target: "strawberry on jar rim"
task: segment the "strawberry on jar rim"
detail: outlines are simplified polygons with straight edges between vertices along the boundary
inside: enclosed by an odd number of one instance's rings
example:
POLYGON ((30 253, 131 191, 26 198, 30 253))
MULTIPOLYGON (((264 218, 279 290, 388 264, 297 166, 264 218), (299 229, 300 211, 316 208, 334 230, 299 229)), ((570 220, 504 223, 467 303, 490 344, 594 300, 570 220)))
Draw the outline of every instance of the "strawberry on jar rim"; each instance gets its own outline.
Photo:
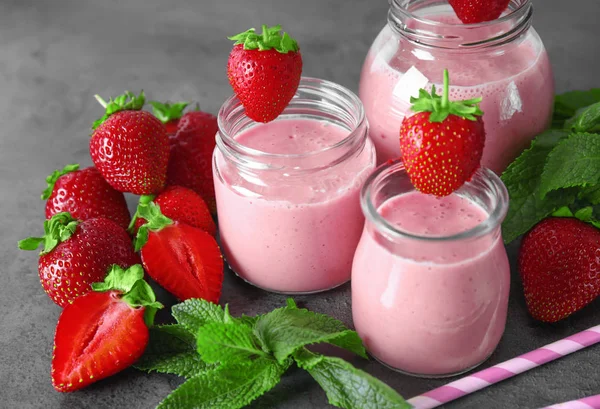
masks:
POLYGON ((479 107, 481 98, 459 101, 449 101, 449 72, 444 69, 443 96, 437 95, 433 85, 431 93, 421 88, 418 98, 411 97, 412 109, 416 114, 403 119, 400 132, 400 147, 405 168, 415 188, 423 193, 432 194, 440 197, 449 195, 458 189, 466 182, 470 180, 480 165, 485 143, 485 131, 482 117, 483 113, 479 107))
POLYGON ((511 0, 448 0, 449 4, 451 5, 459 19, 464 23, 467 24, 479 23, 494 20, 500 17, 502 13, 506 10, 511 0))
POLYGON ((92 284, 93 291, 77 299, 71 304, 66 306, 59 317, 54 338, 54 348, 51 369, 52 386, 59 392, 71 392, 85 387, 90 384, 115 374, 135 363, 142 355, 149 341, 149 329, 153 324, 155 313, 163 305, 156 301, 154 292, 144 280, 144 271, 139 264, 125 270, 116 265, 110 267, 104 281, 92 284))
POLYGON ((104 217, 113 220, 123 228, 127 228, 131 218, 124 195, 110 186, 95 167, 80 169, 78 164, 66 165, 62 170, 56 170, 46 178, 47 186, 41 196, 41 200, 47 200, 45 210, 46 220, 58 213, 68 212, 75 218, 83 221, 91 218, 104 217))
POLYGON ((21 250, 36 250, 42 243, 44 248, 40 254, 38 269, 41 284, 47 294, 57 305, 64 307, 74 301, 78 297, 87 293, 91 290, 90 285, 103 280, 110 265, 117 264, 124 268, 139 263, 139 257, 134 251, 130 238, 126 231, 112 220, 104 218, 94 218, 80 222, 76 220, 67 212, 55 214, 51 219, 44 221, 44 237, 32 237, 22 240, 18 244, 21 250))
POLYGON ((212 155, 216 145, 215 136, 218 130, 217 118, 213 115, 199 110, 199 108, 183 113, 188 103, 183 102, 168 104, 152 101, 153 114, 164 123, 167 128, 171 148, 167 172, 167 186, 182 186, 193 190, 204 199, 212 213, 216 215, 216 206, 212 168, 212 155))
POLYGON ((290 102, 298 88, 302 71, 302 59, 297 42, 285 32, 281 34, 281 25, 269 27, 262 25, 262 34, 258 34, 252 29, 228 38, 236 42, 229 56, 227 69, 229 82, 245 109, 246 115, 255 121, 264 123, 272 121, 280 115, 290 102))
POLYGON ((129 192, 139 195, 157 193, 164 187, 169 156, 169 142, 166 129, 163 123, 149 112, 141 110, 145 102, 145 97, 142 91, 138 97, 128 91, 125 94, 106 102, 96 95, 96 99, 107 109, 105 115, 93 124, 93 133, 90 140, 90 154, 95 165, 107 182, 115 189, 122 192, 129 192))
POLYGON ((147 273, 160 285, 180 300, 185 300, 191 298, 200 298, 217 303, 221 295, 223 280, 223 260, 220 249, 214 237, 202 230, 184 223, 175 222, 161 213, 160 207, 153 202, 149 202, 145 205, 138 207, 137 215, 147 221, 138 230, 135 241, 135 249, 140 251, 142 262, 147 273))

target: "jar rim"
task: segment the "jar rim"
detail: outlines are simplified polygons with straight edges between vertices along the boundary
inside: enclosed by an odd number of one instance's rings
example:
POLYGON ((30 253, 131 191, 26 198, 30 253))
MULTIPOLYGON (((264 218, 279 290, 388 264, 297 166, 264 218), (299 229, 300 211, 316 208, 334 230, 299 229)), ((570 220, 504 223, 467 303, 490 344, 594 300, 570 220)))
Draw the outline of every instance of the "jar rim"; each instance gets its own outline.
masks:
MULTIPOLYGON (((492 170, 482 167, 477 170, 470 181, 464 184, 468 186, 478 182, 483 182, 492 192, 496 199, 496 204, 486 219, 469 229, 458 233, 436 236, 428 236, 410 233, 396 227, 381 215, 373 202, 373 190, 387 177, 398 172, 406 172, 404 165, 400 159, 396 159, 387 162, 379 166, 367 179, 362 187, 360 197, 361 207, 367 221, 373 224, 379 232, 383 232, 388 236, 425 242, 441 242, 454 241, 475 238, 487 235, 497 228, 504 219, 508 209, 508 192, 503 182, 492 170)), ((457 193, 464 189, 464 185, 457 193)))
MULTIPOLYGON (((225 100, 220 109, 217 116, 218 125, 217 144, 224 144, 230 149, 240 154, 263 160, 274 159, 301 159, 323 154, 348 145, 355 140, 357 135, 366 122, 366 117, 363 105, 358 96, 347 88, 331 81, 310 77, 302 76, 297 91, 289 105, 276 120, 285 119, 286 111, 294 101, 297 101, 298 91, 305 92, 323 97, 328 97, 339 102, 345 106, 353 118, 349 133, 340 141, 317 150, 298 153, 272 153, 249 147, 237 141, 227 130, 226 123, 233 114, 241 114, 255 124, 251 127, 261 125, 261 123, 254 122, 245 115, 243 105, 235 93, 225 100)), ((322 104, 329 104, 322 97, 322 104)))

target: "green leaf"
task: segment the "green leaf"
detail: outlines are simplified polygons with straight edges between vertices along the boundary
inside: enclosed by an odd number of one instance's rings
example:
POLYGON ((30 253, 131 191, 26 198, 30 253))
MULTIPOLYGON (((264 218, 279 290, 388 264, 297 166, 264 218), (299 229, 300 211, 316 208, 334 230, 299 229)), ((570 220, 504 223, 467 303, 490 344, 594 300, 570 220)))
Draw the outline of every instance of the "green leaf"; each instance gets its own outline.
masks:
POLYGON ((156 314, 157 310, 164 307, 161 303, 156 301, 155 295, 152 289, 148 283, 142 279, 135 282, 131 290, 123 295, 121 299, 133 307, 145 307, 145 313, 144 318, 147 326, 149 327, 153 326, 155 314, 156 314))
POLYGON ((501 177, 508 190, 510 199, 508 212, 502 226, 504 241, 509 243, 528 230, 544 218, 559 208, 572 204, 576 197, 577 191, 573 189, 563 189, 547 194, 543 200, 540 194, 540 181, 548 155, 560 140, 569 135, 565 130, 550 130, 541 134, 532 142, 531 147, 523 152, 507 169, 501 177))
POLYGON ((240 364, 249 363, 253 359, 257 357, 266 357, 267 355, 261 348, 258 341, 254 335, 252 329, 246 325, 242 325, 238 323, 231 324, 223 323, 214 322, 203 325, 196 334, 197 344, 197 350, 200 355, 202 360, 207 363, 240 364))
POLYGON ((600 88, 584 91, 573 91, 562 94, 555 97, 553 124, 553 128, 564 128, 565 122, 576 114, 578 110, 587 107, 600 101, 600 88))
POLYGON ((150 101, 149 103, 153 109, 153 115, 157 117, 161 122, 166 123, 170 121, 179 119, 183 116, 183 112, 190 103, 188 102, 163 103, 156 101, 150 101))
POLYGON ((195 336, 179 324, 167 325, 150 328, 150 339, 143 356, 138 360, 134 366, 140 370, 150 372, 168 373, 188 378, 198 375, 215 368, 215 366, 204 363, 201 359, 196 350, 196 341, 195 336))
POLYGON ((144 279, 144 271, 141 265, 137 264, 125 269, 121 268, 120 266, 115 264, 110 267, 108 273, 103 282, 95 283, 91 285, 93 290, 97 292, 104 292, 112 290, 117 290, 125 293, 129 292, 137 281, 144 279))
MULTIPOLYGON (((134 214, 127 229, 128 232, 133 235, 135 232, 135 226, 138 219, 140 217, 139 212, 140 207, 144 207, 146 206, 155 199, 155 195, 141 195, 138 202, 138 205, 134 214)), ((145 237, 140 239, 145 243, 147 240, 147 236, 148 232, 146 227, 146 232, 144 233, 145 237)))
POLYGON ((257 359, 248 365, 242 366, 222 366, 192 378, 188 380, 168 396, 158 405, 157 409, 236 409, 243 408, 278 384, 282 375, 290 365, 280 365, 276 361, 268 359, 257 359))
POLYGON ((201 327, 209 323, 224 323, 224 311, 221 306, 202 299, 189 299, 181 303, 177 304, 172 307, 172 314, 179 324, 183 325, 188 331, 195 334, 199 331, 201 327))
POLYGON ((591 133, 600 131, 600 102, 578 110, 574 117, 571 118, 565 122, 565 128, 577 132, 591 132, 591 133))
POLYGON ((540 193, 542 197, 552 191, 559 189, 576 186, 583 186, 596 185, 600 183, 600 135, 585 133, 575 133, 566 138, 560 140, 556 147, 549 153, 540 182, 540 193))
POLYGON ((317 355, 310 352, 305 349, 301 349, 293 356, 299 366, 308 371, 324 390, 328 398, 329 403, 340 408, 351 409, 408 409, 413 408, 399 394, 387 385, 369 374, 354 367, 349 363, 339 358, 317 355))
POLYGON ((284 307, 273 311, 261 317, 256 323, 254 329, 256 335, 266 349, 271 352, 280 362, 286 359, 300 348, 307 345, 325 342, 351 351, 358 355, 367 358, 366 353, 361 340, 355 332, 350 330, 341 322, 329 316, 294 307, 284 307))
POLYGON ((579 192, 578 197, 581 200, 593 205, 600 204, 600 184, 597 185, 582 187, 579 192))
POLYGON ((46 178, 47 188, 42 192, 41 199, 46 201, 50 196, 54 188, 55 183, 60 177, 64 175, 75 171, 79 169, 79 164, 70 164, 65 166, 62 170, 58 169, 56 170, 46 178))
POLYGON ((282 27, 278 25, 271 27, 264 25, 262 27, 262 34, 257 34, 254 28, 227 38, 235 42, 234 45, 243 45, 245 50, 256 50, 265 51, 273 49, 280 53, 286 54, 289 52, 295 52, 299 50, 296 40, 291 37, 286 33, 281 34, 282 27))
POLYGON ((32 237, 19 241, 18 244, 19 249, 31 251, 36 250, 40 244, 44 243, 44 248, 40 255, 46 254, 50 252, 59 244, 69 239, 75 232, 79 222, 72 217, 70 213, 66 212, 56 213, 51 219, 44 221, 44 236, 40 237, 32 237))
POLYGON ((108 102, 104 101, 99 95, 95 95, 96 100, 105 108, 105 114, 99 119, 93 123, 92 129, 94 130, 98 127, 113 114, 120 111, 129 110, 141 110, 145 103, 145 95, 143 90, 138 96, 126 90, 125 93, 109 100, 108 102))
POLYGON ((145 245, 148 239, 149 231, 156 232, 161 230, 167 226, 173 224, 173 220, 163 215, 159 206, 153 202, 146 203, 142 201, 138 206, 136 213, 136 217, 140 217, 146 220, 146 223, 139 228, 135 241, 135 250, 138 251, 145 245))
POLYGON ((552 216, 557 217, 564 217, 562 218, 574 217, 574 215, 570 208, 567 206, 563 206, 552 213, 552 216))

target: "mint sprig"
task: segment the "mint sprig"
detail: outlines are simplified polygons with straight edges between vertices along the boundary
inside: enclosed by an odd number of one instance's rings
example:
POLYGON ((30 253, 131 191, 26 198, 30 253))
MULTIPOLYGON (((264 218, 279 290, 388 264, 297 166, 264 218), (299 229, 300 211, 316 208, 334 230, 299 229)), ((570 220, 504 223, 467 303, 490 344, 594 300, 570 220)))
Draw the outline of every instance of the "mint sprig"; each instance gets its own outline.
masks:
POLYGON ((588 91, 572 91, 559 95, 555 97, 553 121, 552 122, 553 128, 560 129, 564 129, 566 121, 575 116, 577 112, 583 108, 590 106, 600 101, 600 88, 596 88, 588 91))
POLYGON ((327 342, 365 356, 364 346, 354 331, 350 331, 340 322, 330 317, 298 308, 291 298, 285 307, 277 309, 270 313, 252 317, 244 316, 237 318, 230 316, 228 307, 222 308, 205 300, 191 299, 173 307, 172 313, 178 324, 156 328, 151 336, 150 346, 136 367, 143 370, 178 374, 189 379, 157 406, 164 409, 219 408, 235 409, 244 407, 277 385, 281 377, 294 362, 309 373, 324 389, 331 404, 345 409, 384 408, 404 409, 411 407, 404 399, 388 386, 342 359, 324 356, 305 349, 307 345, 323 342, 327 342), (196 360, 192 356, 191 345, 194 339, 196 347, 196 360), (198 365, 197 357, 201 359, 202 364, 198 365))

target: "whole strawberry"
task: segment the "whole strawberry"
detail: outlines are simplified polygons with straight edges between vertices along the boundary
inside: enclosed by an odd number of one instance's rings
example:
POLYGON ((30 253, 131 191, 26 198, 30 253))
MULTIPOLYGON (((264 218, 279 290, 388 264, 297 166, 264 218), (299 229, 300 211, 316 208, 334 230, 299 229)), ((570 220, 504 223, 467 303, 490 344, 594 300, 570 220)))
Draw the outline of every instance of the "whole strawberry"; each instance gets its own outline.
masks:
POLYGON ((223 279, 223 259, 218 245, 214 237, 204 231, 184 223, 174 222, 162 214, 159 207, 155 203, 151 202, 146 205, 138 207, 138 215, 148 222, 138 229, 135 246, 136 250, 140 250, 142 262, 147 273, 160 285, 179 299, 200 298, 217 303, 221 295, 223 279))
POLYGON ((546 322, 555 322, 565 318, 584 307, 600 295, 600 259, 598 255, 600 247, 600 231, 593 226, 573 218, 548 218, 536 225, 522 240, 518 262, 528 309, 533 318, 546 322))
MULTIPOLYGON (((162 214, 176 222, 184 223, 202 230, 213 236, 216 236, 216 225, 205 202, 197 193, 190 189, 179 186, 170 186, 154 198, 153 196, 141 196, 139 206, 146 206, 152 201, 159 206, 162 214)), ((130 233, 136 234, 139 227, 146 223, 145 219, 138 217, 137 211, 131 224, 135 226, 130 233)))
POLYGON ((400 132, 400 147, 405 168, 415 188, 423 193, 432 194, 440 197, 449 195, 469 180, 480 166, 485 140, 484 122, 481 117, 483 113, 479 108, 480 98, 463 101, 449 101, 449 78, 448 71, 444 70, 443 96, 437 95, 434 85, 431 94, 421 88, 418 98, 411 97, 412 109, 417 114, 404 118, 400 132))
POLYGON ((189 111, 183 115, 183 111, 188 103, 163 104, 156 102, 151 102, 155 116, 165 123, 168 130, 171 148, 167 174, 167 186, 182 186, 193 190, 205 200, 214 215, 216 211, 216 207, 212 169, 212 155, 216 145, 215 136, 218 130, 217 118, 213 115, 199 110, 189 111))
POLYGON ((497 19, 507 8, 511 0, 448 0, 458 17, 463 23, 468 24, 478 23, 497 19))
POLYGON ((243 105, 247 116, 258 122, 270 122, 279 116, 287 106, 297 90, 300 81, 302 70, 302 59, 297 42, 286 33, 281 34, 281 26, 268 27, 263 25, 261 35, 256 34, 254 28, 229 38, 236 42, 229 56, 228 63, 228 75, 229 81, 235 93, 243 105))
POLYGON ((144 274, 141 265, 134 265, 126 271, 115 265, 110 268, 104 282, 92 284, 93 291, 77 299, 71 304, 66 306, 59 317, 55 334, 51 373, 53 387, 60 392, 72 392, 104 378, 108 377, 130 366, 140 358, 148 344, 149 336, 148 327, 152 326, 156 310, 163 307, 157 301, 150 286, 143 280, 144 274))
POLYGON ((55 214, 51 219, 44 221, 44 229, 45 233, 43 237, 32 237, 19 242, 19 248, 23 250, 36 250, 41 243, 45 247, 40 254, 38 269, 41 283, 45 291, 53 302, 63 307, 71 303, 78 297, 87 293, 91 290, 90 285, 103 280, 109 266, 116 264, 125 268, 140 262, 134 250, 129 236, 125 230, 113 221, 105 218, 95 218, 80 222, 76 221, 68 212, 55 214))
POLYGON ((123 193, 117 191, 110 186, 95 167, 80 169, 78 163, 65 166, 62 170, 56 170, 46 178, 47 186, 41 196, 42 200, 47 200, 45 212, 46 220, 58 213, 68 212, 75 218, 83 221, 91 218, 102 217, 113 220, 123 228, 127 228, 130 221, 130 214, 123 193))
POLYGON ((90 141, 90 154, 96 167, 109 184, 114 188, 122 192, 129 192, 139 195, 156 193, 164 187, 169 156, 169 143, 165 126, 155 117, 151 113, 141 110, 145 101, 143 91, 138 97, 128 92, 106 103, 100 97, 96 97, 106 108, 106 114, 99 120, 95 122, 93 127, 94 131, 90 141))

